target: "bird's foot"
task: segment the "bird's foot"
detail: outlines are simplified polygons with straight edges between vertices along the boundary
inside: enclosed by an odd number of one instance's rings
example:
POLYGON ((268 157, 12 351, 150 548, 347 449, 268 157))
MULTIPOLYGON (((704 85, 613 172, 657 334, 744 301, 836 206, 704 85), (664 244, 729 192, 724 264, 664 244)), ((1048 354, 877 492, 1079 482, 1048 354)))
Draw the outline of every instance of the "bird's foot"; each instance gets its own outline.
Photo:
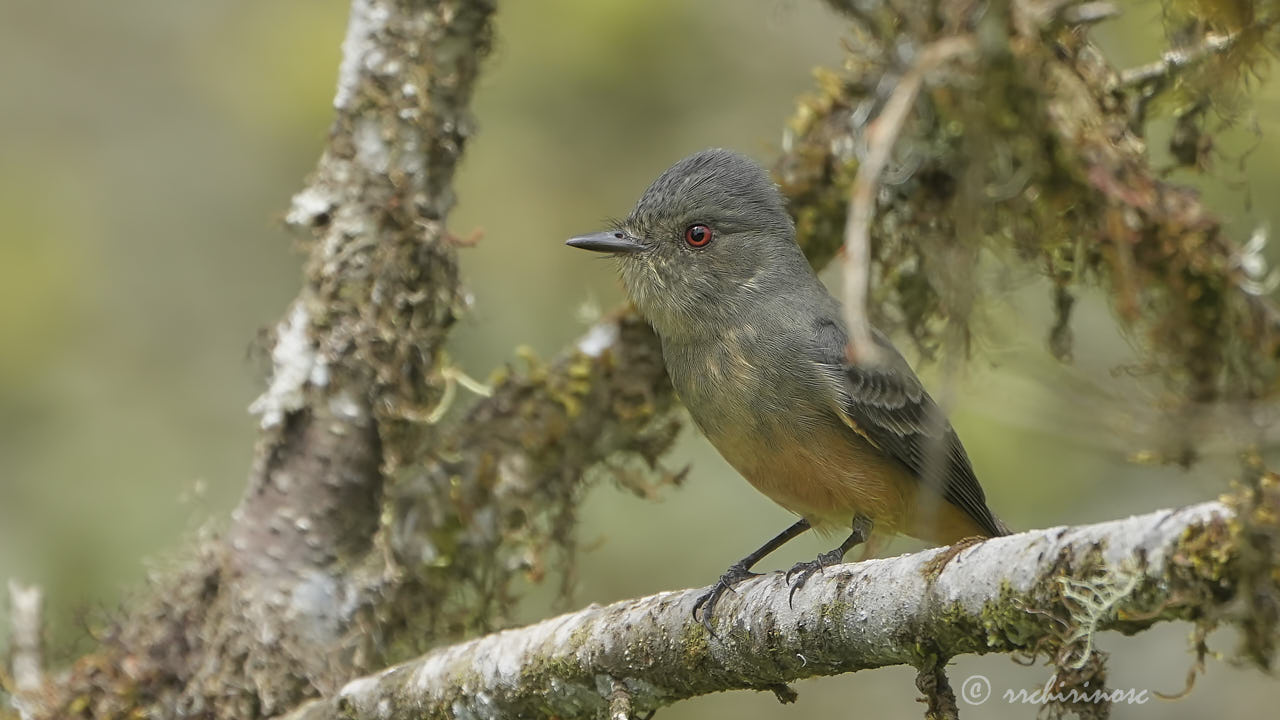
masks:
POLYGON ((786 582, 791 585, 788 601, 791 607, 795 593, 802 588, 810 577, 829 566, 837 564, 843 560, 844 552, 841 547, 818 555, 815 560, 796 563, 785 575, 786 582))
POLYGON ((701 596, 695 603, 692 613, 695 620, 699 620, 699 613, 701 609, 701 624, 713 635, 711 620, 716 605, 723 594, 727 591, 732 591, 734 585, 752 577, 758 577, 759 573, 751 572, 741 563, 735 563, 726 570, 708 592, 701 596))

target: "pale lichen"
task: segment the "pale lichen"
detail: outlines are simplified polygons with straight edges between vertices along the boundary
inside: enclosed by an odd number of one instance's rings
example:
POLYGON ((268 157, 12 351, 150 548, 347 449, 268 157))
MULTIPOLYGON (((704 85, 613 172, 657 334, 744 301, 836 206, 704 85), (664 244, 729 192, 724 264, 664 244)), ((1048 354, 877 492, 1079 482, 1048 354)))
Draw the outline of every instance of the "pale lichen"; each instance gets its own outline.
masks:
POLYGON ((272 378, 269 386, 249 407, 250 412, 260 416, 263 430, 279 426, 287 414, 302 408, 306 401, 305 390, 308 384, 321 387, 328 384, 329 375, 327 362, 314 346, 310 332, 311 317, 304 302, 298 299, 293 305, 285 320, 277 327, 275 345, 272 351, 272 378))

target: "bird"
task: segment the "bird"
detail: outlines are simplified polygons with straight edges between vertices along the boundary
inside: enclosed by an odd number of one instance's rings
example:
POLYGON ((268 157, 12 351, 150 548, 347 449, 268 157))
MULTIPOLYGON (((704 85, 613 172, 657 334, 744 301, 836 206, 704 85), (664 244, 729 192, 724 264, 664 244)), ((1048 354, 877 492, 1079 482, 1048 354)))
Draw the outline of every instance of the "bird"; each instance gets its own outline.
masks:
POLYGON ((848 531, 846 540, 813 560, 796 563, 786 574, 790 601, 812 575, 842 561, 853 546, 902 534, 939 545, 1008 534, 1009 530, 991 511, 959 437, 902 355, 881 331, 872 329, 878 360, 874 363, 852 361, 841 305, 825 288, 801 251, 783 195, 768 173, 746 155, 726 149, 706 149, 678 161, 650 184, 628 215, 605 230, 568 239, 566 245, 614 256, 626 295, 659 336, 668 376, 695 425, 738 473, 765 495, 800 519, 727 569, 692 608, 709 631, 716 604, 736 584, 757 574, 751 569, 767 555, 811 528, 825 534, 848 531))

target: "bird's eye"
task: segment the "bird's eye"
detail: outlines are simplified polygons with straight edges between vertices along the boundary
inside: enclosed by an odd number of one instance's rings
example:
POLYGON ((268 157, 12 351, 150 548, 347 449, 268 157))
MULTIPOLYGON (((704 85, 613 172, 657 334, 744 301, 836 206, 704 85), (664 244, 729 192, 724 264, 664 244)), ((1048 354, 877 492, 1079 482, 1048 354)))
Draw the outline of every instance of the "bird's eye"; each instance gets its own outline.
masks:
POLYGON ((696 224, 688 227, 685 232, 685 239, 688 245, 695 248, 699 248, 704 247, 709 244, 713 237, 713 231, 708 226, 700 224, 696 224))

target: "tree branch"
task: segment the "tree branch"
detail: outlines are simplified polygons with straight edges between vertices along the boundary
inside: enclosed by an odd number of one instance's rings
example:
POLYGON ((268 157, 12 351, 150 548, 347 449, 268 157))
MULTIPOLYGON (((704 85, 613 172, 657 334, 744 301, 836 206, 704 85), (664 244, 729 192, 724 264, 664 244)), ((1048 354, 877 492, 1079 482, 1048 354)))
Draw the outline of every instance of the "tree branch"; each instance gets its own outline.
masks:
POLYGON ((148 716, 262 717, 282 712, 308 697, 331 690, 356 671, 386 664, 388 641, 377 630, 397 627, 419 607, 391 604, 402 577, 386 570, 381 538, 384 481, 428 443, 436 428, 421 422, 440 398, 439 350, 461 307, 455 253, 444 225, 453 201, 451 180, 473 125, 468 106, 478 71, 491 43, 492 0, 353 0, 327 145, 306 187, 295 196, 285 222, 305 236, 308 253, 303 286, 275 330, 271 382, 250 409, 260 417, 261 430, 246 491, 223 538, 200 547, 191 568, 162 580, 153 597, 130 607, 128 617, 107 633, 102 657, 85 659, 59 687, 53 714, 66 714, 72 705, 99 717, 148 716))
POLYGON ((1213 54, 1229 51, 1239 38, 1234 35, 1207 35, 1201 44, 1191 48, 1178 48, 1165 51, 1160 60, 1125 70, 1115 79, 1115 87, 1127 89, 1137 87, 1158 80, 1167 79, 1176 72, 1213 54))
POLYGON ((26 586, 11 578, 8 583, 10 606, 12 690, 14 705, 24 719, 35 717, 43 710, 42 690, 44 685, 43 640, 43 593, 39 586, 26 586))
POLYGON ((959 36, 936 41, 921 51, 910 69, 899 81, 884 108, 866 130, 867 151, 860 162, 852 185, 850 203, 844 234, 844 308, 849 337, 847 354, 852 362, 874 366, 879 360, 880 351, 872 337, 872 326, 867 310, 872 258, 870 233, 881 176, 889 163, 894 147, 928 73, 942 64, 977 48, 973 37, 959 36))
POLYGON ((625 684, 633 711, 644 712, 693 696, 734 689, 772 690, 795 680, 893 665, 939 668, 949 657, 969 653, 1050 651, 1063 665, 1088 659, 1094 632, 1115 629, 1132 632, 1161 621, 1211 616, 1234 597, 1238 579, 1232 553, 1236 525, 1233 512, 1221 503, 1209 503, 1093 525, 1034 531, 973 544, 832 567, 795 597, 795 609, 788 607, 788 588, 780 572, 745 581, 723 600, 712 638, 690 614, 701 589, 671 592, 599 606, 434 651, 418 659, 349 683, 333 698, 312 704, 289 716, 297 720, 333 718, 590 717, 607 711, 615 680, 625 684), (1072 600, 1087 589, 1090 603, 1072 600))
MULTIPOLYGON (((371 607, 381 604, 396 579, 380 572, 381 552, 376 548, 385 479, 412 457, 409 450, 435 430, 419 421, 441 396, 438 354, 461 304, 455 253, 444 226, 453 201, 452 178, 472 125, 468 107, 474 82, 491 41, 492 2, 354 0, 344 42, 329 143, 305 189, 296 195, 286 223, 310 237, 304 287, 276 332, 271 385, 251 409, 261 414, 263 431, 246 494, 227 533, 221 571, 228 615, 206 630, 219 658, 249 653, 254 700, 270 715, 374 659, 379 637, 348 632, 371 607), (244 644, 242 622, 278 642, 244 644), (277 662, 292 666, 281 674, 277 662)), ((219 687, 229 684, 219 671, 214 678, 219 687)))

